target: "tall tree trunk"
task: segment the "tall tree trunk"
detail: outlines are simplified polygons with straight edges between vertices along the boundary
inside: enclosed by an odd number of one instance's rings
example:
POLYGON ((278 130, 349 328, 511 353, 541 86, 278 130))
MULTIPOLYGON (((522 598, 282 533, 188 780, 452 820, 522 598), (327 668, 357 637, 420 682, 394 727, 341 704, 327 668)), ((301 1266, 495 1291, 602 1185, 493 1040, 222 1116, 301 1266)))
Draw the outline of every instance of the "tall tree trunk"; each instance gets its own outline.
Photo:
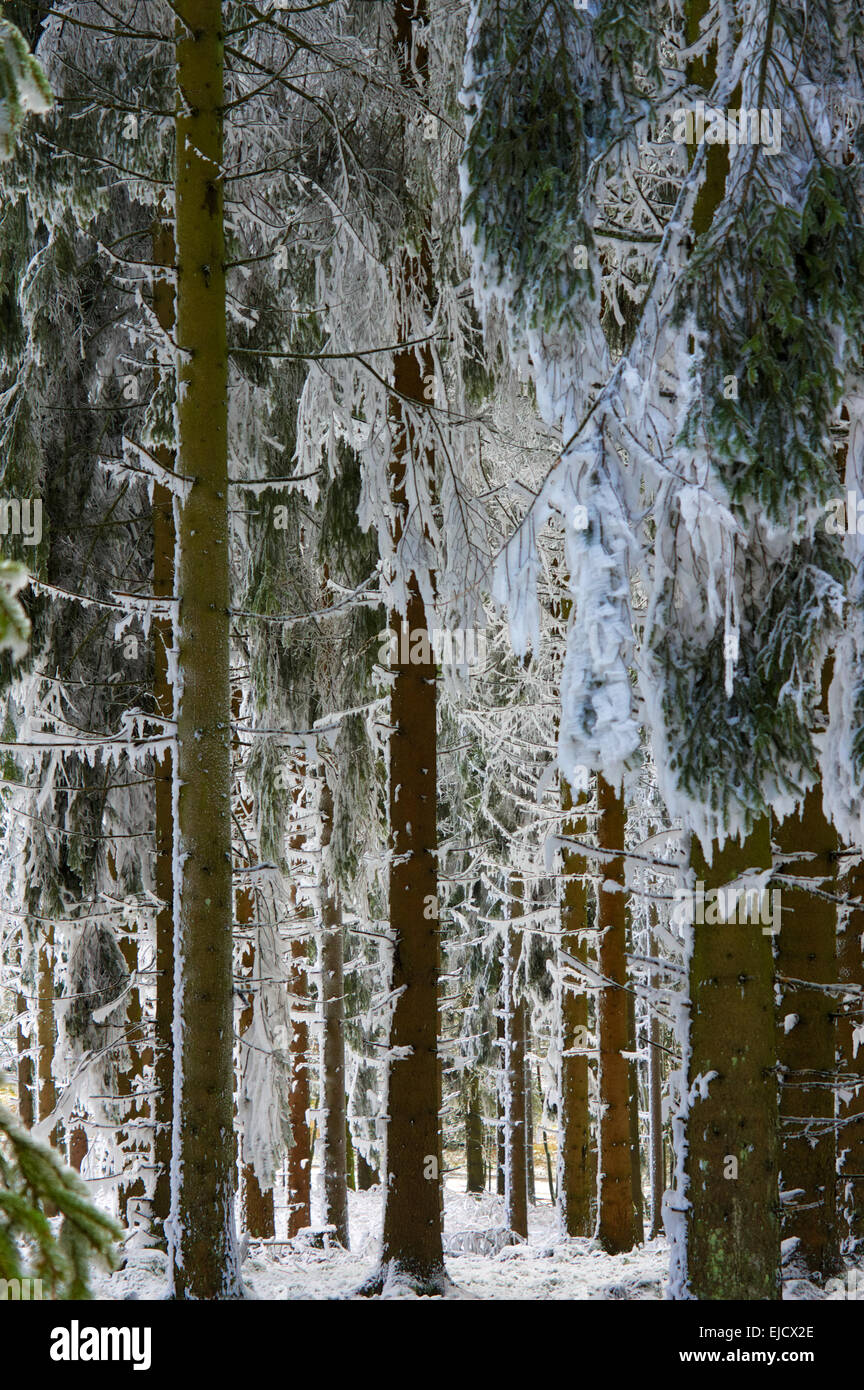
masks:
MULTIPOLYGON (((633 1212, 633 1237, 635 1245, 641 1244, 644 1239, 644 1206, 642 1184, 640 1118, 640 1088, 638 1063, 634 1055, 629 1062, 630 1128, 630 1139, 632 1174, 633 1212)), ((627 995, 629 1045, 630 1051, 635 1054, 637 1047, 637 1035, 635 1011, 635 995, 631 991, 627 995)))
MULTIPOLYGON (((686 1157, 684 1161, 686 1252, 676 1251, 677 1268, 673 1269, 680 1295, 703 1300, 771 1300, 779 1298, 780 1243, 778 1181, 778 1112, 773 985, 773 953, 770 929, 754 923, 723 920, 722 912, 716 923, 692 924, 689 969, 690 1014, 687 1083, 689 1098, 686 1157)), ((749 869, 763 870, 772 866, 769 824, 765 818, 742 843, 728 841, 722 850, 714 844, 712 866, 708 867, 695 835, 691 848, 691 869, 707 891, 724 887, 749 869)), ((714 916, 707 902, 704 916, 714 916)))
POLYGON ((234 1227, 232 891, 230 699, 229 671, 230 583, 227 438, 227 364, 223 180, 223 40, 221 0, 177 0, 176 220, 178 387, 178 471, 189 491, 179 509, 177 590, 180 687, 177 693, 177 741, 175 850, 183 873, 175 886, 175 1068, 170 1262, 174 1297, 213 1300, 237 1298, 242 1293, 234 1227))
MULTIPOLYGON (((46 923, 39 948, 37 971, 37 1029, 38 1063, 37 1114, 40 1123, 48 1118, 56 1106, 56 1087, 53 1069, 56 1037, 55 1018, 54 949, 54 923, 46 923)), ((49 1137, 49 1142, 56 1145, 59 1133, 56 1128, 49 1137)))
POLYGON ((351 1128, 350 1120, 346 1113, 346 1125, 345 1129, 346 1135, 346 1180, 348 1191, 357 1191, 356 1174, 356 1155, 351 1128))
MULTIPOLYGON (((275 1237, 275 1217, 273 1187, 262 1188, 253 1164, 245 1152, 245 1138, 241 1143, 241 1227, 250 1236, 257 1239, 270 1239, 275 1237)), ((238 1034, 242 1038, 252 1026, 254 1019, 254 993, 260 986, 256 976, 256 949, 254 939, 249 939, 245 944, 241 960, 241 970, 249 991, 247 1001, 238 1018, 238 1034)), ((236 892, 237 926, 249 925, 255 921, 258 907, 254 890, 244 886, 236 892)))
MULTIPOLYGON (((821 1279, 835 1275, 840 1268, 840 1234, 836 1200, 837 1148, 834 1090, 825 1080, 833 1076, 835 1065, 837 994, 823 988, 837 983, 837 909, 835 903, 815 895, 805 887, 782 886, 783 922, 777 940, 777 970, 780 992, 777 1052, 780 1065, 781 1170, 783 1190, 796 1194, 782 1204, 782 1238, 796 1238, 795 1259, 810 1275, 821 1279)), ((776 828, 777 869, 800 880, 812 880, 815 888, 833 892, 837 867, 838 833, 824 816, 820 784, 806 794, 800 815, 792 815, 776 828)))
MULTIPOLYGON (((389 744, 389 896, 393 954, 392 988, 395 1001, 390 1034, 384 1219, 380 1269, 361 1292, 378 1293, 390 1278, 406 1280, 419 1292, 443 1295, 446 1283, 442 1239, 442 1154, 439 1119, 441 1080, 438 1052, 439 934, 437 882, 437 673, 418 576, 414 572, 407 579, 405 612, 390 611, 391 632, 399 635, 403 622, 412 636, 415 662, 400 640, 391 668, 391 730, 389 744)), ((395 353, 390 413, 393 437, 390 482, 394 518, 393 547, 398 550, 409 506, 409 469, 433 467, 431 458, 418 456, 418 448, 400 401, 425 402, 424 382, 435 366, 428 348, 415 348, 395 353)), ((421 37, 427 18, 426 0, 395 0, 393 9, 396 49, 402 85, 409 93, 422 95, 427 80, 428 56, 421 37)), ((403 249, 401 270, 408 298, 422 298, 431 316, 434 285, 425 227, 416 234, 422 246, 416 258, 403 249)))
MULTIPOLYGON (((145 1034, 141 996, 137 983, 133 983, 129 993, 125 1017, 127 1065, 118 1075, 117 1096, 124 1104, 124 1123, 117 1133, 117 1143, 124 1154, 124 1170, 132 1163, 147 1162, 149 1145, 145 1138, 143 1124, 150 1118, 150 1105, 146 1094, 139 1095, 146 1068, 149 1062, 144 1044, 145 1034)), ((118 1186, 118 1218, 125 1227, 129 1225, 131 1200, 137 1225, 140 1208, 139 1204, 146 1191, 143 1179, 140 1175, 118 1186)), ((137 926, 119 936, 118 943, 131 979, 137 980, 138 964, 137 926)), ((70 1163, 73 1143, 77 1152, 81 1152, 83 1135, 83 1153, 87 1152, 86 1131, 77 1130, 70 1141, 70 1163)), ((80 1162, 74 1165, 80 1169, 80 1162)))
MULTIPOLYGON (((598 970, 601 977, 597 1006, 598 1076, 598 1191, 597 1240, 608 1253, 618 1253, 632 1249, 634 1234, 633 1165, 631 1151, 629 1068, 626 1055, 629 1045, 626 945, 626 900, 623 856, 600 859, 600 884, 597 895, 598 970), (606 890, 606 884, 615 885, 615 891, 606 890)), ((597 778, 598 817, 597 832, 599 846, 606 851, 624 851, 625 811, 623 800, 601 776, 597 778)))
MULTIPOLYGON (((55 1016, 54 950, 54 923, 43 924, 44 930, 39 949, 37 963, 37 1083, 36 1098, 37 1119, 41 1123, 51 1115, 56 1105, 56 1085, 53 1072, 56 1039, 55 1016)), ((59 1148, 61 1140, 60 1127, 56 1126, 46 1138, 53 1147, 59 1148)), ((45 1215, 56 1216, 57 1211, 53 1203, 45 1202, 45 1215)))
MULTIPOLYGON (((395 1052, 389 1063, 384 1232, 381 1271, 405 1274, 418 1288, 439 1294, 445 1290, 440 1211, 441 1158, 439 1129, 438 996, 439 953, 437 904, 436 749, 436 671, 432 660, 414 665, 397 663, 393 670, 390 749, 390 917, 394 938, 392 988, 396 996, 389 1043, 395 1052)), ((411 632, 426 631, 425 607, 413 580, 407 618, 411 632)), ((419 370, 413 380, 402 355, 399 390, 420 389, 419 370)))
POLYGON ((536 1186, 534 1164, 533 1086, 531 1063, 531 1031, 527 1003, 524 1007, 525 1033, 525 1078, 524 1083, 525 1103, 526 1185, 528 1204, 536 1205, 536 1186))
MULTIPOLYGON (((510 1230, 526 1239, 528 1234, 526 1155, 525 1024, 525 1003, 516 977, 522 950, 522 932, 512 923, 508 932, 505 980, 507 1005, 505 1019, 505 1188, 506 1220, 510 1230)), ((517 878, 512 881, 511 920, 516 921, 522 914, 523 881, 517 878)))
POLYGON ((500 1006, 497 1016, 496 1027, 496 1036, 498 1059, 496 1094, 496 1124, 495 1139, 496 1161, 496 1179, 495 1186, 496 1194, 501 1197, 505 1196, 506 1187, 505 1170, 506 1166, 505 1145, 505 1118, 506 1034, 505 1014, 507 1003, 502 982, 500 1006))
MULTIPOLYGON (((173 1118, 173 1012, 174 1008, 173 831, 172 787, 173 779, 173 748, 168 742, 154 761, 155 841, 155 892, 160 902, 155 921, 156 1000, 153 1025, 154 1043, 154 1179, 151 1234, 161 1248, 167 1249, 167 1224, 170 1213, 170 1178, 173 1118)), ((174 595, 175 526, 172 491, 161 483, 155 483, 153 495, 153 596, 169 599, 174 595)), ((173 694, 169 678, 169 656, 174 640, 171 620, 162 616, 152 623, 154 650, 153 698, 156 715, 170 721, 174 716, 173 694)), ((173 334, 175 323, 174 287, 168 277, 156 278, 153 295, 155 319, 166 333, 173 334)), ((154 264, 168 268, 175 266, 174 228, 160 219, 154 226, 152 235, 154 264)), ((162 446, 155 451, 159 464, 168 471, 175 469, 172 449, 162 446)))
MULTIPOLYGON (((662 1085, 663 1079, 661 1022, 653 998, 649 1007, 648 1082, 649 1096, 649 1144, 650 1166, 651 1216, 650 1234, 653 1239, 663 1234, 662 1208, 665 1180, 662 1104, 662 1085)), ((659 974, 652 969, 651 986, 655 991, 659 986, 659 974)), ((652 933, 650 953, 654 957, 658 951, 656 939, 652 933)))
MULTIPOLYGON (((324 1221, 335 1228, 336 1238, 346 1251, 349 1247, 346 1139, 347 1111, 345 1080, 343 929, 337 891, 325 862, 322 866, 321 899, 320 978, 322 1021, 321 1068, 322 1161, 323 1171, 324 1221)), ((332 834, 333 798, 324 774, 320 796, 321 844, 325 861, 332 834)))
MULTIPOLYGON (((842 1091, 837 1100, 838 1136, 838 1168, 840 1188, 840 1203, 845 1230, 845 1248, 848 1253, 854 1253, 864 1241, 864 1047, 860 1031, 864 1025, 864 908, 851 908, 845 917, 838 938, 838 978, 841 984, 849 986, 849 994, 841 1003, 838 1018, 838 1061, 842 1091)), ((851 898, 864 901, 864 865, 858 863, 844 879, 843 890, 851 898)))
MULTIPOLYGON (((562 857, 561 933, 559 951, 559 968, 561 1057, 559 1087, 560 1103, 558 1153, 558 1204, 561 1232, 568 1236, 587 1236, 591 1233, 592 1199, 596 1183, 595 1155, 591 1145, 589 1062, 588 1047, 588 998, 583 978, 566 969, 566 960, 587 961, 587 894, 584 856, 575 849, 565 848, 562 857)), ((587 831, 583 794, 575 802, 569 785, 563 778, 561 782, 562 809, 568 814, 562 827, 563 835, 584 841, 587 831)))
POLYGON ((466 1188, 467 1193, 482 1193, 485 1189, 485 1174, 483 1144, 483 1122, 479 1078, 476 1068, 471 1068, 464 1092, 465 1104, 465 1132, 467 1177, 466 1188))
POLYGON ((35 1117, 34 1076, 30 1013, 27 998, 22 992, 17 995, 17 1095, 18 1117, 22 1125, 29 1129, 33 1126, 35 1117))
MULTIPOLYGON (((690 929, 688 980, 690 1016, 687 1055, 687 1150, 681 1176, 685 1187, 684 1242, 673 1247, 673 1285, 678 1295, 702 1300, 779 1298, 778 1100, 775 1079, 776 1050, 773 1023, 773 951, 771 939, 758 925, 725 923, 717 925, 694 923, 690 929)), ((691 847, 691 867, 706 889, 721 888, 749 868, 771 868, 770 826, 765 818, 742 843, 728 841, 722 851, 714 843, 710 870, 695 835, 691 847)), ((694 241, 708 233, 724 197, 729 166, 728 150, 720 144, 707 148, 705 177, 694 207, 692 226, 694 241)), ((708 95, 716 78, 716 48, 712 46, 704 56, 688 62, 687 79, 708 95)), ((686 42, 696 43, 710 0, 686 0, 686 42)), ((729 98, 732 106, 740 99, 738 91, 729 98)))
MULTIPOLYGON (((309 1122, 308 1024, 306 1014, 308 994, 306 948, 306 940, 295 934, 291 938, 291 958, 289 988, 292 1004, 292 1031, 290 1047, 291 1072, 289 1114, 293 1142, 288 1153, 288 1215, 287 1219, 288 1237, 292 1238, 311 1224, 310 1208, 311 1162, 309 1122)), ((292 884, 291 900, 296 906, 296 893, 292 884)))

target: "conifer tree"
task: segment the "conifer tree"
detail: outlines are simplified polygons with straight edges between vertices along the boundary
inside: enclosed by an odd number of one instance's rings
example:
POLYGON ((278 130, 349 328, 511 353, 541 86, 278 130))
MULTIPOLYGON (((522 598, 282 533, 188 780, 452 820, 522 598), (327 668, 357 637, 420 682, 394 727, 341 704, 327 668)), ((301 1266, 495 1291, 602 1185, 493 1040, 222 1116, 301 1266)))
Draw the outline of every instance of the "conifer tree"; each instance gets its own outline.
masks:
POLYGON ((818 785, 806 794, 799 812, 790 816, 774 830, 776 878, 783 904, 776 951, 778 1041, 777 1046, 780 1081, 781 1156, 783 1237, 796 1240, 792 1260, 801 1270, 820 1281, 835 1275, 840 1267, 840 1229, 837 1206, 838 1135, 835 1120, 834 1072, 837 1043, 837 906, 834 900, 839 849, 837 832, 825 816, 822 805, 822 787, 818 785))
POLYGON ((504 1078, 505 1107, 504 1142, 505 1199, 508 1228, 526 1240, 528 1232, 526 1153, 526 1130, 527 1104, 525 1076, 526 1030, 526 1005, 520 968, 523 949, 523 936, 518 924, 523 912, 524 883, 518 877, 510 881, 511 901, 505 951, 504 989, 505 1027, 504 1041, 505 1049, 504 1078))
POLYGON ((81 1180, 61 1163, 56 1154, 25 1131, 5 1108, 0 1107, 0 1280, 41 1279, 53 1297, 76 1300, 89 1297, 89 1267, 92 1260, 112 1264, 114 1242, 123 1235, 116 1223, 91 1203, 81 1180), (62 1217, 58 1232, 49 1223, 48 1216, 62 1217))
POLYGON ((176 329, 178 359, 177 474, 187 487, 177 519, 177 644, 180 688, 175 693, 177 743, 175 847, 175 1012, 174 1158, 172 1162, 171 1253, 172 1287, 175 1298, 238 1298, 240 1282, 233 1217, 233 1022, 230 686, 229 681, 230 561, 229 557, 225 239, 223 216, 223 17, 221 0, 182 0, 178 6, 175 225, 177 266, 176 329))
POLYGON ((602 876, 597 895, 597 964, 599 981, 597 1010, 598 1086, 597 1164, 598 1168, 597 1237, 603 1248, 614 1254, 633 1248, 635 1199, 632 1141, 630 1080, 627 1053, 630 1048, 627 980, 626 905, 623 862, 625 819, 624 799, 601 776, 598 780, 597 838, 603 852, 600 871, 602 876))
MULTIPOLYGON (((587 895, 585 857, 575 846, 562 852, 561 961, 561 1052, 558 1185, 559 1213, 563 1232, 571 1237, 591 1234, 592 1205, 596 1190, 595 1155, 591 1137, 588 1028, 589 1012, 585 978, 566 968, 570 959, 584 965, 587 959, 587 895)), ((587 837, 586 793, 574 793, 562 777, 561 791, 562 807, 567 816, 562 825, 562 836, 585 842, 587 837)))
MULTIPOLYGON (((837 1108, 838 1186, 838 1216, 842 1223, 843 1252, 856 1253, 864 1236, 864 1112, 864 1055, 860 1046, 860 1030, 864 1013, 862 1006, 864 983, 864 954, 861 906, 849 906, 839 911, 838 932, 838 984, 849 987, 848 993, 839 997, 837 1011, 839 1087, 837 1108)), ((839 879, 838 890, 860 905, 863 877, 859 863, 853 862, 853 867, 839 879)))

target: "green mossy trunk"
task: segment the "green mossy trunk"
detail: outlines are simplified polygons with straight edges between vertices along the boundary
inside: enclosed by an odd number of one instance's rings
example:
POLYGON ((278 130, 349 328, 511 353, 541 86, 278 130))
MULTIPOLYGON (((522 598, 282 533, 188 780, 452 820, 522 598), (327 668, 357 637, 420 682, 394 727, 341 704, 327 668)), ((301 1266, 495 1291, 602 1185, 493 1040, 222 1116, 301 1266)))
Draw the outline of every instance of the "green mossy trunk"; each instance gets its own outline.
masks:
POLYGON ((230 586, 227 434, 227 363, 223 179, 223 18, 220 0, 177 0, 176 210, 178 390, 177 470, 189 489, 179 511, 177 562, 179 681, 178 690, 175 846, 182 864, 181 883, 175 885, 175 1066, 170 1265, 173 1296, 184 1299, 219 1300, 242 1296, 234 1227, 232 885, 231 828, 231 716, 229 674, 230 586))
MULTIPOLYGON (((688 1083, 690 1102, 686 1133, 687 1152, 684 1165, 687 1198, 685 1278, 690 1295, 699 1300, 745 1299, 770 1300, 780 1298, 780 1240, 778 1180, 778 1097, 774 1024, 772 939, 759 924, 693 924, 688 976, 688 996, 690 1005, 688 1083), (702 1078, 716 1072, 704 1092, 702 1078)), ((695 835, 691 847, 691 868, 707 890, 723 887, 748 868, 771 868, 770 825, 765 818, 742 843, 728 841, 722 851, 714 844, 710 870, 695 835)), ((696 239, 709 232, 725 195, 730 156, 724 145, 707 148, 705 177, 694 207, 692 226, 696 239)), ((709 94, 716 77, 716 49, 712 46, 704 57, 688 63, 687 80, 709 94)), ((685 10, 686 41, 695 44, 709 7, 708 0, 688 0, 685 10)), ((738 92, 731 95, 730 106, 738 105, 738 92)))
POLYGON ((485 1190, 484 1137, 479 1078, 476 1070, 471 1069, 464 1094, 465 1098, 465 1134, 467 1178, 466 1191, 470 1193, 481 1193, 485 1190))
MULTIPOLYGON (((861 1028, 864 1017, 862 990, 864 986, 864 909, 850 909, 838 935, 838 978, 841 984, 848 985, 851 993, 841 1002, 838 1013, 838 1066, 843 1093, 837 1100, 840 1127, 838 1133, 839 1210, 842 1214, 846 1250, 853 1251, 864 1241, 864 1047, 859 1039, 856 1049, 855 1030, 861 1028)), ((840 892, 864 902, 864 866, 859 864, 843 879, 840 892)))
MULTIPOLYGON (((693 923, 689 976, 690 1013, 686 1179, 686 1265, 690 1296, 700 1300, 774 1300, 780 1298, 780 1239, 778 1177, 778 1092, 775 1059, 773 948, 770 929, 757 922, 693 923)), ((694 836, 690 866, 707 891, 729 884, 747 869, 763 870, 772 866, 768 819, 761 821, 743 844, 728 841, 721 852, 715 845, 710 869, 694 836)))
MULTIPOLYGON (((840 1232, 837 1209, 837 1133, 834 1125, 835 1097, 830 1082, 835 1066, 837 995, 819 987, 837 983, 837 904, 810 893, 806 887, 782 886, 782 925, 778 936, 777 971, 780 990, 777 1043, 781 1079, 780 1100, 782 1189, 798 1194, 782 1204, 782 1237, 797 1239, 795 1262, 818 1280, 834 1276, 840 1269, 840 1232)), ((823 814, 821 784, 806 794, 800 815, 789 816, 775 831, 778 870, 831 893, 835 892, 838 836, 823 814)))

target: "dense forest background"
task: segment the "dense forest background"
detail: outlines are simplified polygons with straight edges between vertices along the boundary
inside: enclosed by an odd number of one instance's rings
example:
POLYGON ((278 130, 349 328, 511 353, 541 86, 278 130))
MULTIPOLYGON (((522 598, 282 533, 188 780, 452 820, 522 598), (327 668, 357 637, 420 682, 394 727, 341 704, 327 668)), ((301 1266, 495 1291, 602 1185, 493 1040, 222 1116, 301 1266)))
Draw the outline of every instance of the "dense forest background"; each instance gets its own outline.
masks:
POLYGON ((864 550, 864 18, 857 0, 260 0, 17 0, 0 17, 0 678, 0 1282, 39 1276, 55 1297, 141 1295, 197 1299, 447 1292, 695 1300, 854 1297, 864 1225, 864 550))

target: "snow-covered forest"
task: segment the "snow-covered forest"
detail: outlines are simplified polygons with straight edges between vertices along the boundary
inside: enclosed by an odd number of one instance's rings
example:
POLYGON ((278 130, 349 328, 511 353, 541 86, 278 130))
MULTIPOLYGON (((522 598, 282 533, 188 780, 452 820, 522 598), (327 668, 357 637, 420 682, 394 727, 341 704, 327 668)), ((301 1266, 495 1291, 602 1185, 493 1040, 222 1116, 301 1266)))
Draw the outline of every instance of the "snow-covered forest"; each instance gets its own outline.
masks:
POLYGON ((431 1298, 797 1302, 860 1299, 864 1283, 864 12, 858 0, 9 0, 0 29, 0 1295, 16 1299, 182 1300, 431 1298))

